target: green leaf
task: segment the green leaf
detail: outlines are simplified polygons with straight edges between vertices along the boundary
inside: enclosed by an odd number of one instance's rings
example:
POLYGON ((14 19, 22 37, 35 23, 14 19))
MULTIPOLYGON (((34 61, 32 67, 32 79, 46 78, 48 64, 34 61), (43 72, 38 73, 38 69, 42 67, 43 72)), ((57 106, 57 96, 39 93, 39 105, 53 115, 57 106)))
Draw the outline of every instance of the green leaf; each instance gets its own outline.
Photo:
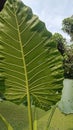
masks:
POLYGON ((7 130, 13 130, 12 126, 8 123, 6 119, 0 114, 0 118, 2 119, 5 124, 7 128, 7 130))
POLYGON ((32 100, 32 103, 46 110, 48 110, 49 109, 51 105, 55 104, 60 98, 60 94, 62 86, 62 72, 61 57, 57 49, 56 48, 56 43, 52 42, 50 44, 50 38, 52 34, 48 31, 47 30, 44 23, 38 19, 38 17, 34 15, 33 14, 30 8, 24 5, 21 1, 17 0, 7 0, 6 4, 5 4, 4 8, 0 14, 0 45, 3 46, 3 50, 1 50, 1 53, 3 57, 5 57, 5 59, 3 59, 1 63, 0 68, 3 68, 4 72, 3 73, 6 78, 5 80, 5 84, 6 88, 5 95, 7 99, 12 101, 16 103, 22 103, 26 97, 30 95, 32 100))

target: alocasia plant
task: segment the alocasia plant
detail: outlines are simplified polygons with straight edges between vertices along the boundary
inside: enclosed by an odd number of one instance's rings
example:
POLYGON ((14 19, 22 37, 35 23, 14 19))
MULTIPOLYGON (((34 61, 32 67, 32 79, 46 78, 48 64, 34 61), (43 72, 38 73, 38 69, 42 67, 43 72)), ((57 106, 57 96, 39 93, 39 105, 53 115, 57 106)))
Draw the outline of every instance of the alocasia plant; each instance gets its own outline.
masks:
MULTIPOLYGON (((1 55, 5 58, 1 61, 0 66, 1 70, 3 71, 2 74, 5 78, 4 83, 5 81, 5 88, 6 86, 5 95, 6 99, 14 102, 19 104, 25 102, 23 101, 27 99, 28 105, 28 109, 30 124, 30 129, 32 130, 33 129, 32 122, 31 103, 32 104, 43 109, 47 110, 60 99, 61 90, 62 86, 62 82, 63 78, 62 71, 61 57, 58 51, 56 46, 56 42, 52 41, 50 43, 50 39, 53 35, 48 31, 47 30, 44 23, 38 19, 37 15, 33 15, 32 10, 28 7, 23 4, 20 0, 7 0, 5 5, 4 8, 0 14, 0 46, 4 48, 0 50, 1 55)), ((0 86, 1 88, 1 84, 0 82, 0 86)))

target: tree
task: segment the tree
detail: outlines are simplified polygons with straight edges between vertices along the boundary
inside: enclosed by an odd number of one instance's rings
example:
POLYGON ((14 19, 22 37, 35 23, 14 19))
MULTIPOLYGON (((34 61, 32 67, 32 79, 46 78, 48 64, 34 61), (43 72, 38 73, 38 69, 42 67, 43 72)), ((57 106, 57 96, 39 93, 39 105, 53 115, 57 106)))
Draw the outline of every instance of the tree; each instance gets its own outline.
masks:
POLYGON ((72 16, 63 20, 62 25, 63 26, 62 29, 63 31, 70 35, 71 39, 72 42, 73 40, 73 14, 72 16))
MULTIPOLYGON (((67 45, 66 40, 65 40, 63 45, 62 41, 60 46, 59 42, 58 45, 58 49, 63 57, 63 62, 64 76, 66 78, 73 79, 73 44, 71 45, 67 45), (60 47, 61 45, 62 47, 60 47), (64 53, 61 53, 62 52, 64 53)), ((65 19, 64 19, 62 23, 63 27, 63 29, 62 27, 63 31, 70 35, 71 39, 72 42, 73 40, 73 16, 70 17, 65 19)))

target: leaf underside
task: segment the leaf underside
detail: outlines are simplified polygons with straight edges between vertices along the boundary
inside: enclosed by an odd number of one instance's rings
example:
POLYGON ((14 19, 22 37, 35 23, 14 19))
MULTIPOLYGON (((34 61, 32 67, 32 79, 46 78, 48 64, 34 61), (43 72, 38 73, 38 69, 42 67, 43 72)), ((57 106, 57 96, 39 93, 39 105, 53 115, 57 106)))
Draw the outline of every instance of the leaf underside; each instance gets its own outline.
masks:
MULTIPOLYGON (((36 105, 37 106, 41 107, 44 109, 48 110, 50 106, 56 103, 60 98, 60 91, 62 87, 62 77, 61 58, 56 47, 56 43, 52 43, 50 44, 49 40, 51 36, 51 33, 46 29, 45 24, 41 21, 40 21, 36 15, 33 15, 32 10, 28 7, 23 4, 20 0, 7 0, 6 4, 5 4, 4 8, 0 14, 0 56, 2 60, 1 59, 0 66, 0 72, 1 78, 5 78, 5 84, 6 88, 5 95, 7 99, 12 101, 16 103, 20 103, 24 101, 27 96, 27 94, 30 94, 33 101, 36 105)), ((0 86, 1 88, 1 83, 0 86)))

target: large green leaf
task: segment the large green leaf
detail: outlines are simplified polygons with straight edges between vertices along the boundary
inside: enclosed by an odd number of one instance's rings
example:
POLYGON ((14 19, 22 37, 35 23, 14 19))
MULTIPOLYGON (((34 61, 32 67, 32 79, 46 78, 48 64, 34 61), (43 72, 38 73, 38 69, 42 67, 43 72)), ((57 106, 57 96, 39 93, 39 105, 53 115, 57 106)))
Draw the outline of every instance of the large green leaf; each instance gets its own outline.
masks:
POLYGON ((5 59, 1 61, 1 66, 0 68, 3 68, 4 72, 2 73, 6 76, 5 82, 6 90, 5 94, 7 99, 16 102, 14 103, 19 103, 23 102, 26 97, 30 95, 33 102, 34 103, 35 102, 37 106, 39 106, 46 109, 49 109, 49 105, 50 106, 56 103, 60 98, 60 91, 62 87, 62 73, 61 62, 61 58, 56 47, 56 43, 52 42, 50 44, 49 40, 51 36, 51 34, 46 28, 43 22, 40 21, 37 16, 33 15, 31 9, 23 4, 21 1, 17 0, 7 0, 7 1, 4 8, 0 14, 0 45, 3 46, 3 50, 0 51, 3 56, 5 59))

